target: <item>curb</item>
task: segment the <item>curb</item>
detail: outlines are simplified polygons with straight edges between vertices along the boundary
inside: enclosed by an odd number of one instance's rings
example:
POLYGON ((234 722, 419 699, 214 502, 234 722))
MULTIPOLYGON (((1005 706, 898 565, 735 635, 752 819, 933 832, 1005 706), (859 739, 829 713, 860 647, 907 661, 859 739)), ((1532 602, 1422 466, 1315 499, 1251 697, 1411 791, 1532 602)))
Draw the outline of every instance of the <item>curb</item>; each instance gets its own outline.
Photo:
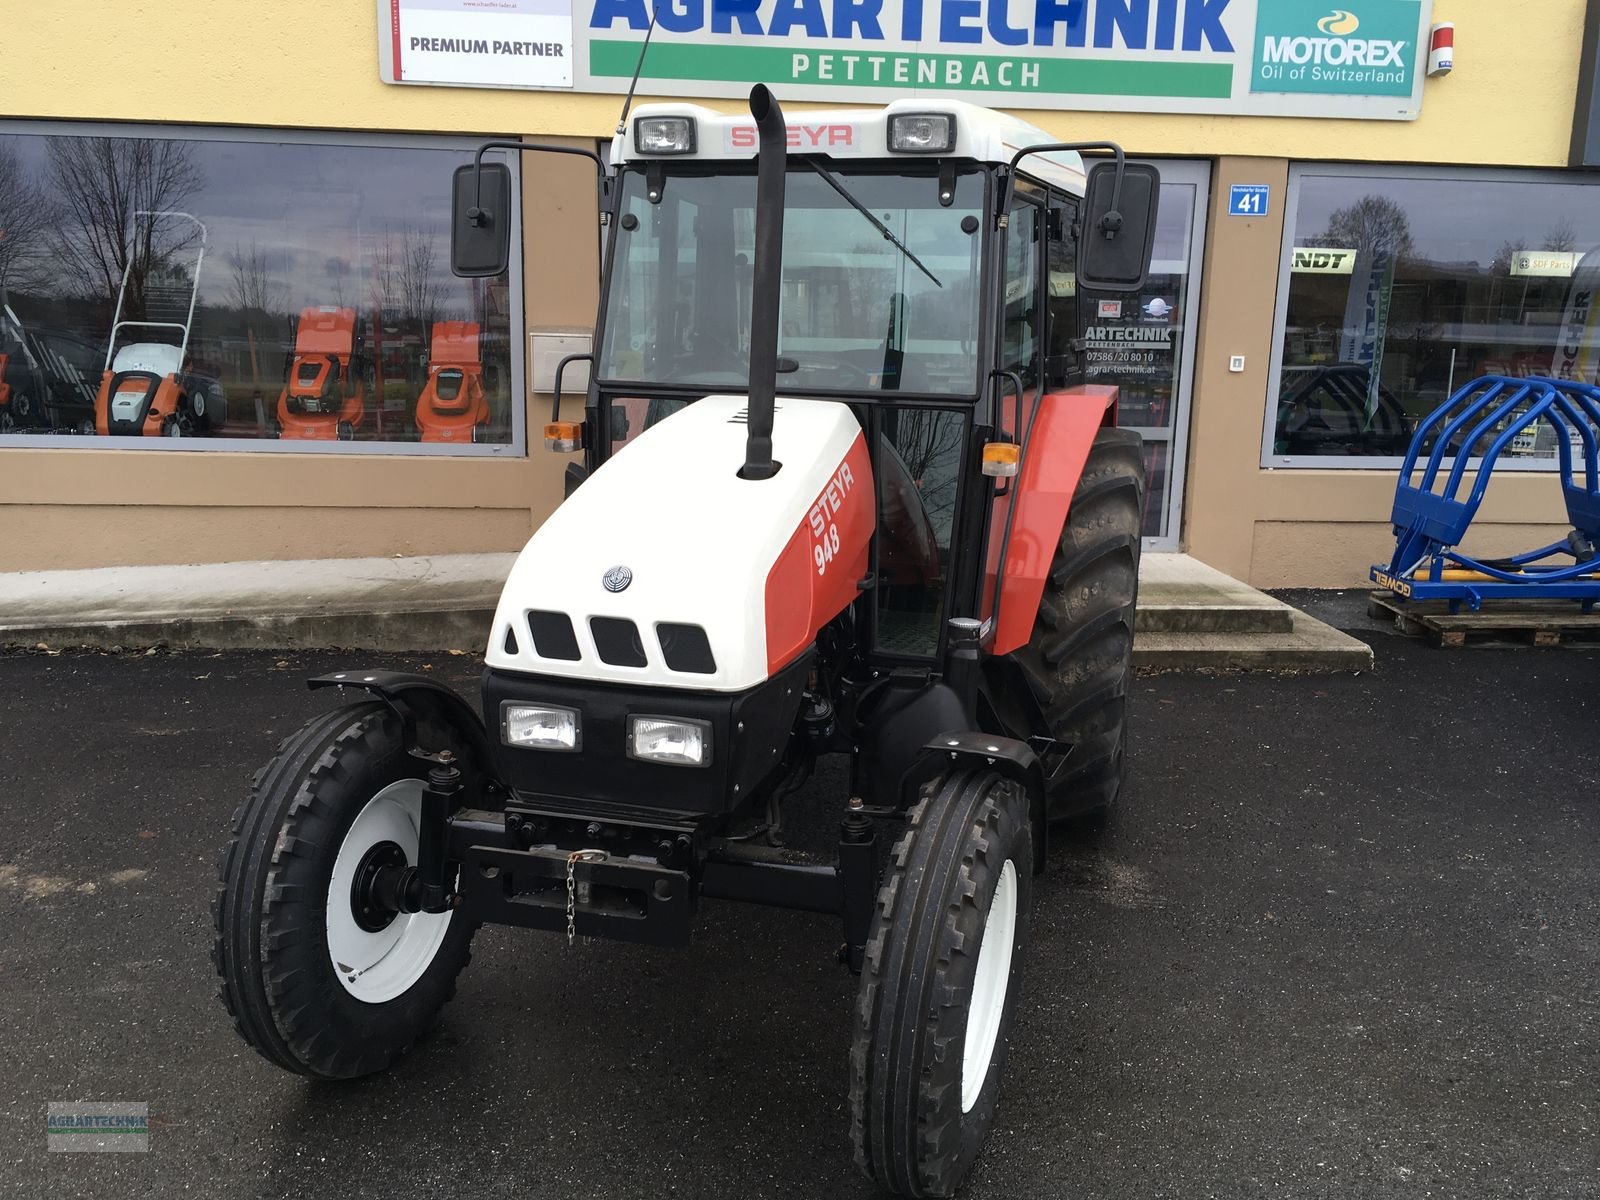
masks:
POLYGON ((142 649, 157 646, 172 650, 298 650, 348 648, 376 652, 433 652, 456 649, 481 655, 485 651, 495 609, 491 606, 453 609, 423 609, 386 612, 229 615, 216 617, 171 618, 37 626, 0 626, 0 646, 7 648, 38 648, 142 649))

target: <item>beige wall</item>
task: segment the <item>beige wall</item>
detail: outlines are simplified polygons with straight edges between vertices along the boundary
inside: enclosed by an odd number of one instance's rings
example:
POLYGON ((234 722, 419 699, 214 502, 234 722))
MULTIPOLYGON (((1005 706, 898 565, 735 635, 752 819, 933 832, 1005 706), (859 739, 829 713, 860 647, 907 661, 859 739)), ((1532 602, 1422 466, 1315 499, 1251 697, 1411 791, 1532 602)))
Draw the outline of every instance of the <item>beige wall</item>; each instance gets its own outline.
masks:
MULTIPOLYGON (((1426 86, 1421 119, 1413 123, 1017 111, 1062 137, 1113 137, 1137 154, 1219 158, 1208 234, 1185 510, 1186 547, 1207 561, 1259 584, 1353 585, 1385 550, 1393 477, 1385 472, 1265 471, 1259 464, 1283 211, 1261 221, 1222 216, 1229 181, 1272 182, 1282 198, 1289 159, 1559 165, 1566 161, 1585 0, 1435 0, 1435 19, 1457 22, 1457 71, 1426 86), (1226 358, 1245 353, 1249 369, 1232 376, 1226 358)), ((522 460, 104 451, 62 448, 0 450, 0 570, 103 564, 515 548, 559 499, 563 460, 535 448, 522 460)), ((617 116, 618 97, 384 85, 378 79, 376 6, 369 0, 169 1, 83 0, 70 4, 12 3, 3 19, 0 100, 7 116, 349 129, 608 137, 617 116), (130 61, 204 63, 175 88, 171 72, 128 70, 130 61)), ((587 327, 594 316, 597 251, 592 174, 583 160, 544 156, 525 159, 525 310, 529 326, 587 327)), ((1484 511, 1486 550, 1520 544, 1530 522, 1559 519, 1559 504, 1548 476, 1498 479, 1484 511)), ((533 448, 548 409, 531 400, 528 425, 533 448)))
MULTIPOLYGON (((1274 199, 1286 196, 1287 161, 1226 156, 1215 164, 1206 244, 1184 513, 1184 548, 1201 559, 1256 586, 1352 587, 1365 581, 1368 566, 1393 552, 1389 521, 1397 473, 1392 470, 1263 469, 1259 464, 1269 395, 1277 396, 1270 372, 1276 292, 1285 216, 1281 202, 1266 219, 1226 216, 1226 200, 1230 183, 1269 183, 1274 199), (1246 357, 1245 372, 1229 372, 1231 355, 1246 357)), ((1535 536, 1554 541, 1566 526, 1531 529, 1538 522, 1564 522, 1564 510, 1555 480, 1549 475, 1503 473, 1494 478, 1475 526, 1474 547, 1492 555, 1532 547, 1535 536)))

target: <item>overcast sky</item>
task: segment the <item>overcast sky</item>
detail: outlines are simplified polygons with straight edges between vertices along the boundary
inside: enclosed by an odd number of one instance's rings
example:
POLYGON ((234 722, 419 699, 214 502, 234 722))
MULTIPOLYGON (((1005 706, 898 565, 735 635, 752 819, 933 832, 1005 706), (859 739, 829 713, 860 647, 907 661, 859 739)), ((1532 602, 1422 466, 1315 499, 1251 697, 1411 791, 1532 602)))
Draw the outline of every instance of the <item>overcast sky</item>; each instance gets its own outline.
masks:
POLYGON ((1543 249, 1544 235, 1564 223, 1576 236, 1576 250, 1583 251, 1600 244, 1600 206, 1593 204, 1593 187, 1577 183, 1470 180, 1435 178, 1306 176, 1302 177, 1296 240, 1314 237, 1326 230, 1331 213, 1368 195, 1384 195, 1402 206, 1408 215, 1410 230, 1418 256, 1439 262, 1477 262, 1487 267, 1503 244, 1510 242, 1517 249, 1543 249))
MULTIPOLYGON (((287 310, 336 302, 341 264, 349 264, 343 284, 345 303, 364 304, 369 294, 371 263, 384 238, 412 227, 433 236, 436 245, 435 277, 454 307, 467 309, 467 282, 452 277, 449 267, 449 185, 453 168, 470 160, 468 151, 249 141, 193 141, 193 159, 204 184, 184 205, 208 226, 209 244, 200 289, 203 303, 225 304, 229 273, 228 258, 236 249, 249 253, 252 241, 268 258, 273 280, 282 287, 287 310)), ((6 139, 19 155, 25 170, 43 184, 47 159, 45 136, 17 135, 6 139)))

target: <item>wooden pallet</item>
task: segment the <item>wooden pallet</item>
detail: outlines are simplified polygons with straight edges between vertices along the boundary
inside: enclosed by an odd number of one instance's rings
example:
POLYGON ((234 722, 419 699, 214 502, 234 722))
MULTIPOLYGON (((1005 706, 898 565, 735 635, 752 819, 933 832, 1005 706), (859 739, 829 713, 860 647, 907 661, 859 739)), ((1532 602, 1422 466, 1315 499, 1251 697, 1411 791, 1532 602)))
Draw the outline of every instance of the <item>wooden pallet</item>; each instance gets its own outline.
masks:
POLYGON ((1425 637, 1435 645, 1448 648, 1471 646, 1531 646, 1586 645, 1600 647, 1600 612, 1585 614, 1577 601, 1486 601, 1481 611, 1450 614, 1447 601, 1405 601, 1387 590, 1369 593, 1368 617, 1390 622, 1408 636, 1425 637))

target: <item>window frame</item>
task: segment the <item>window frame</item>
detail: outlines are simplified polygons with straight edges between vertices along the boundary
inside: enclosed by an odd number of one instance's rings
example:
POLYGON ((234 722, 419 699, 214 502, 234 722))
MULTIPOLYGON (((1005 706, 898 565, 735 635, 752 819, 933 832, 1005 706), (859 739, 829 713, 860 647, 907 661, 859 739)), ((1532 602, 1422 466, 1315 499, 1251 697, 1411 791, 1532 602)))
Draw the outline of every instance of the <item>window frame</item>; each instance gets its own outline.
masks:
MULTIPOLYGON (((389 441, 325 441, 210 436, 191 438, 126 437, 47 433, 8 433, 0 437, 0 449, 119 450, 164 453, 237 453, 523 458, 527 457, 528 353, 523 287, 522 155, 500 150, 485 157, 505 162, 511 168, 512 208, 516 220, 510 258, 510 306, 509 323, 511 439, 506 443, 433 443, 389 441)), ((71 136, 147 138, 172 140, 457 151, 465 165, 482 141, 519 135, 460 136, 213 125, 135 123, 83 120, 0 119, 0 136, 71 136)))
MULTIPOLYGON (((1284 205, 1276 294, 1273 314, 1268 389, 1265 399, 1259 464, 1262 469, 1364 471, 1397 472, 1403 464, 1404 456, 1309 456, 1279 455, 1272 452, 1276 428, 1276 413, 1279 400, 1278 384, 1282 376, 1293 249, 1302 183, 1308 176, 1376 180, 1399 179, 1427 179, 1465 182, 1558 183, 1593 186, 1600 184, 1600 174, 1591 172, 1485 167, 1315 162, 1290 162, 1284 205)), ((1495 471, 1526 472, 1554 472, 1558 466, 1558 458, 1511 458, 1503 455, 1495 464, 1495 471)), ((1468 458, 1468 468, 1475 470, 1482 459, 1468 458)), ((1449 455, 1442 463, 1453 466, 1455 459, 1449 455)))

